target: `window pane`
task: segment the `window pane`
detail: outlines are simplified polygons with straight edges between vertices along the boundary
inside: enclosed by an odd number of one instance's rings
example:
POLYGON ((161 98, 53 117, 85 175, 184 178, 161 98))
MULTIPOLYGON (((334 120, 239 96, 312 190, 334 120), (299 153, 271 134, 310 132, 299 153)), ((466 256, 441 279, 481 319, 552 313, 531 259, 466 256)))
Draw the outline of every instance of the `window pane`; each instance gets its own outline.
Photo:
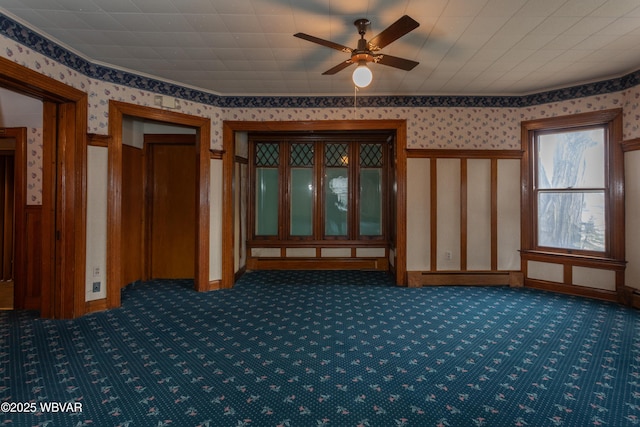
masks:
POLYGON ((313 199, 313 170, 310 168, 291 168, 291 192, 290 215, 291 219, 290 224, 290 234, 294 236, 308 236, 312 235, 312 229, 313 221, 312 217, 313 199))
POLYGON ((374 236, 382 234, 382 173, 381 169, 360 169, 360 235, 374 236))
POLYGON ((542 189, 579 188, 605 188, 605 155, 604 128, 590 130, 539 135, 537 143, 537 186, 542 189))
POLYGON ((260 143, 256 145, 256 157, 255 162, 256 166, 279 166, 279 145, 276 143, 260 143))
POLYGON ((544 246, 558 248, 594 251, 605 251, 605 200, 604 192, 538 192, 538 246, 544 246))
POLYGON ((330 167, 337 167, 348 166, 349 162, 348 149, 348 144, 325 144, 325 166, 330 167))
POLYGON ((279 177, 277 168, 256 168, 255 205, 255 223, 256 234, 261 236, 278 235, 278 206, 279 200, 278 183, 279 177))
POLYGON ((383 157, 382 144, 361 144, 360 147, 360 167, 382 167, 383 157))
POLYGON ((297 143, 291 145, 290 150, 290 165, 302 167, 303 166, 313 166, 314 156, 314 148, 313 144, 307 143, 297 143))
POLYGON ((328 236, 347 236, 348 193, 348 179, 347 168, 327 168, 325 171, 325 229, 324 234, 328 236))

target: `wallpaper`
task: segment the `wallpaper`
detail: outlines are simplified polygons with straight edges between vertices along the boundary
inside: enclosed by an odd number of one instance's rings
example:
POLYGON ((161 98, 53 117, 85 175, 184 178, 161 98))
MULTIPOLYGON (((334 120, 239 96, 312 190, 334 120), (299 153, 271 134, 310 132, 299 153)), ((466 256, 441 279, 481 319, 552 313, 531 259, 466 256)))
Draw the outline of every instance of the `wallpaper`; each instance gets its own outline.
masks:
POLYGON ((41 128, 27 128, 27 177, 26 181, 27 191, 26 197, 27 201, 27 205, 42 205, 42 165, 43 141, 41 128))

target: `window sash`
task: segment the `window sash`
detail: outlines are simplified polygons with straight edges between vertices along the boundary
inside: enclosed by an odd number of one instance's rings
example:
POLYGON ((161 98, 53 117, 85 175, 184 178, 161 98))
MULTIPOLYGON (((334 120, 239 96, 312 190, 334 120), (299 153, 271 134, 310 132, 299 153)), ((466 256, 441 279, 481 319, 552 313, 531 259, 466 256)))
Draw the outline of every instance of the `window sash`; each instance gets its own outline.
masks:
POLYGON ((537 192, 536 202, 537 220, 537 233, 536 238, 538 246, 543 247, 571 251, 583 251, 605 253, 607 249, 606 204, 606 192, 602 190, 546 190, 537 192))
POLYGON ((531 140, 532 208, 532 233, 534 248, 538 250, 571 254, 579 254, 605 256, 610 252, 611 225, 609 221, 610 215, 609 168, 609 129, 607 124, 599 124, 535 131, 531 140), (553 157, 554 151, 564 153, 558 158, 553 157), (593 139, 590 141, 583 140, 577 142, 582 137, 593 139))

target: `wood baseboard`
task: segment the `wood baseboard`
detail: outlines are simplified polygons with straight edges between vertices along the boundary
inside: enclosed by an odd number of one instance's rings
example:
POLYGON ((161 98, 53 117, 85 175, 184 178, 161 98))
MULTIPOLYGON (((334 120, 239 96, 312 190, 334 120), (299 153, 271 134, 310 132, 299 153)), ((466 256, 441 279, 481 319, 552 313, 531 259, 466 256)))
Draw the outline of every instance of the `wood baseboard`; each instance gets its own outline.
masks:
POLYGON ((101 311, 107 310, 107 300, 105 297, 104 299, 100 299, 96 300, 88 301, 85 302, 85 314, 101 311))
POLYGON ((529 278, 525 280, 525 286, 536 289, 544 290, 557 293, 579 296, 614 302, 619 302, 617 292, 613 291, 591 288, 583 286, 571 285, 566 284, 533 279, 529 278))
POLYGON ((200 292, 204 292, 221 289, 222 282, 219 278, 218 280, 211 280, 207 282, 207 286, 206 289, 197 290, 200 292))
POLYGON ((633 292, 630 298, 630 303, 631 307, 638 309, 640 309, 640 294, 633 292))
POLYGON ((347 270, 374 270, 387 271, 389 267, 389 261, 385 258, 286 258, 253 258, 251 257, 247 259, 247 270, 347 270))
POLYGON ((514 271, 486 271, 480 272, 444 271, 431 272, 411 271, 407 273, 409 287, 434 286, 450 286, 454 285, 471 286, 501 286, 522 287, 524 283, 523 273, 514 271))

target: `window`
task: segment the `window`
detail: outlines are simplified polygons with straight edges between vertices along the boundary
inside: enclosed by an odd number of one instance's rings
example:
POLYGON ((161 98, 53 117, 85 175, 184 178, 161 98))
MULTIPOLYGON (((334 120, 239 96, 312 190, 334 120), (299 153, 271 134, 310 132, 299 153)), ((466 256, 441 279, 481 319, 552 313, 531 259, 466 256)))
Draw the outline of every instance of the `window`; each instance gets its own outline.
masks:
POLYGON ((251 172, 253 185, 252 194, 253 240, 264 240, 298 242, 328 240, 335 242, 361 240, 384 240, 387 227, 385 223, 388 218, 386 203, 387 197, 388 156, 390 145, 387 141, 389 133, 370 133, 350 135, 328 133, 324 135, 256 134, 250 135, 251 172))
POLYGON ((525 160, 527 169, 525 197, 523 201, 526 208, 523 217, 527 233, 524 237, 523 248, 529 250, 610 258, 621 255, 621 246, 623 221, 618 221, 623 213, 622 183, 623 175, 619 137, 621 128, 618 109, 606 112, 590 113, 567 117, 546 119, 522 123, 528 139, 525 160))
POLYGON ((607 249, 607 232, 605 200, 608 186, 605 171, 606 159, 605 142, 606 130, 604 126, 595 126, 589 129, 546 133, 537 133, 534 140, 535 186, 534 191, 535 195, 537 232, 536 236, 538 246, 562 249, 592 251, 604 253, 607 249))

